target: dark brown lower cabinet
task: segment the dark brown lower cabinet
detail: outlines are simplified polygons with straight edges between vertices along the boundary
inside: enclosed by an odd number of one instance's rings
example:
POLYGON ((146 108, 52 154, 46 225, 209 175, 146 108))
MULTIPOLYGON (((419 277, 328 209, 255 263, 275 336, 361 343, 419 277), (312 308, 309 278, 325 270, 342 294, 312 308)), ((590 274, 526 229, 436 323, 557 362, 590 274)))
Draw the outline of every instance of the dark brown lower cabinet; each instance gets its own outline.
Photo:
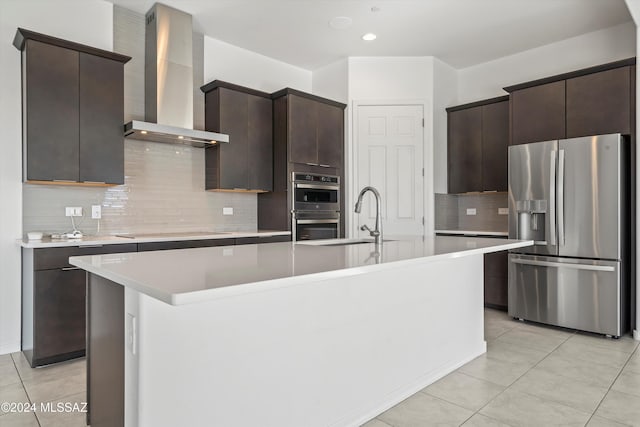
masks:
POLYGON ((134 243, 99 246, 44 248, 31 249, 25 247, 22 252, 22 351, 32 367, 36 367, 84 356, 85 352, 86 326, 86 274, 84 270, 71 266, 68 262, 69 257, 76 256, 128 252, 136 252, 138 246, 134 243))
POLYGON ((291 241, 291 235, 287 235, 283 236, 277 236, 255 237, 237 238, 235 244, 237 245, 252 244, 269 243, 282 242, 286 242, 291 241))
POLYGON ((71 266, 68 262, 69 257, 76 256, 191 248, 291 241, 291 235, 255 237, 195 240, 120 244, 99 246, 39 248, 35 249, 23 248, 22 253, 22 351, 32 367, 36 367, 84 356, 86 347, 86 274, 84 270, 71 266))
POLYGON ((216 239, 194 240, 178 241, 158 242, 138 243, 138 252, 161 250, 184 249, 205 247, 226 246, 235 244, 235 239, 232 238, 228 239, 216 239))
POLYGON ((508 303, 508 251, 502 251, 498 252, 484 254, 484 288, 485 306, 506 311, 508 303))
POLYGON ((33 360, 38 361, 43 364, 83 356, 85 352, 85 290, 86 274, 84 270, 63 268, 52 270, 36 271, 34 279, 34 347, 33 360))

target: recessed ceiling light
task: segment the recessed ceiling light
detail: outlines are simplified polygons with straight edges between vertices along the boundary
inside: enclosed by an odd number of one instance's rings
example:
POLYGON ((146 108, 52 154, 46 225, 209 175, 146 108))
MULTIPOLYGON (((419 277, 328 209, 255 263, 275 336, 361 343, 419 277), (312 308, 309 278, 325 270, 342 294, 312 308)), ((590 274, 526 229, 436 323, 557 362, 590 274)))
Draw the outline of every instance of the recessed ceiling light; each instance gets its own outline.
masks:
POLYGON ((372 41, 376 39, 377 37, 375 34, 371 33, 367 33, 362 36, 362 38, 363 40, 368 41, 372 41))
POLYGON ((349 28, 352 24, 352 20, 350 17, 342 16, 338 16, 333 18, 329 21, 329 26, 335 29, 342 30, 349 28))

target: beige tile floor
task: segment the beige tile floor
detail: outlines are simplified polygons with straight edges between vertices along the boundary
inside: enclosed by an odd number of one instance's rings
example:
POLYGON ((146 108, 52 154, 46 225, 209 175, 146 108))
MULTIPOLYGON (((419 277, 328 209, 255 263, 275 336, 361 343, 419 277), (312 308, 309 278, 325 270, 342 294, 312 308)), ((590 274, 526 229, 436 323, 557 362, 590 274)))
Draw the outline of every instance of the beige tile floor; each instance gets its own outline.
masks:
MULTIPOLYGON (((482 426, 525 426, 540 427, 558 425, 585 426, 640 426, 640 351, 637 341, 627 338, 612 340, 586 334, 518 322, 511 319, 505 313, 487 309, 485 313, 485 334, 488 345, 488 352, 371 420, 363 427, 482 426)), ((0 356, 0 402, 84 402, 86 398, 86 365, 84 359, 32 370, 21 353, 0 356)), ((22 426, 63 427, 85 426, 84 413, 4 413, 0 411, 0 427, 22 426)))
POLYGON ((487 352, 368 422, 362 427, 483 426, 529 426, 534 427, 555 426, 640 426, 640 350, 637 342, 628 337, 613 340, 593 335, 514 321, 501 311, 485 309, 485 335, 488 345, 487 352))
POLYGON ((64 404, 69 404, 70 408, 81 408, 80 404, 86 401, 86 363, 84 358, 35 369, 31 368, 22 353, 14 353, 10 355, 0 355, 0 402, 22 402, 35 403, 38 410, 41 403, 52 402, 50 406, 57 409, 59 402, 63 404, 62 412, 52 412, 42 411, 16 413, 12 412, 7 413, 0 409, 0 427, 20 427, 24 426, 59 427, 86 427, 85 414, 81 412, 64 412, 64 404))

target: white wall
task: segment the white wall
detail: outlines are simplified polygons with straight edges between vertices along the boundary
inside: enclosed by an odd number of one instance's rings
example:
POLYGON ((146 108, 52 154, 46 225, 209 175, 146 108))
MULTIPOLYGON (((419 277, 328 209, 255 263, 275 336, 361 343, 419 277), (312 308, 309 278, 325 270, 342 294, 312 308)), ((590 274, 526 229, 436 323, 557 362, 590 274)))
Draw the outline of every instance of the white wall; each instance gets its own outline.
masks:
POLYGON ((312 93, 316 95, 344 103, 348 103, 348 92, 349 64, 348 59, 345 58, 313 71, 312 76, 312 93))
MULTIPOLYGON (((434 58, 430 57, 349 57, 348 62, 348 104, 351 110, 347 117, 348 134, 346 156, 347 171, 346 202, 347 206, 353 205, 358 190, 354 186, 357 169, 354 156, 354 138, 353 134, 355 116, 354 105, 358 103, 403 104, 421 104, 424 109, 425 128, 424 137, 424 164, 426 177, 432 176, 433 154, 433 92, 434 58)), ((433 182, 428 177, 425 181, 424 208, 426 223, 425 229, 428 234, 433 231, 433 182)), ((346 218, 347 232, 353 235, 354 213, 350 212, 346 218)))
POLYGON ((11 45, 17 26, 104 49, 111 50, 113 41, 112 4, 101 0, 60 0, 53 2, 49 0, 1 0, 0 5, 0 72, 0 125, 2 132, 0 143, 2 154, 0 158, 0 195, 3 207, 0 211, 0 354, 20 351, 21 262, 20 251, 15 240, 21 237, 22 199, 21 169, 22 161, 20 52, 11 45))
POLYGON ((567 72, 635 56, 636 52, 636 44, 635 25, 630 22, 518 53, 481 64, 459 70, 458 104, 504 95, 503 87, 567 72))
POLYGON ((457 104, 458 88, 458 74, 457 70, 436 58, 434 61, 433 84, 433 121, 434 163, 433 167, 434 193, 447 193, 447 115, 445 108, 457 104))
POLYGON ((307 92, 312 92, 312 72, 245 49, 205 36, 204 41, 204 80, 205 84, 213 80, 221 80, 259 90, 271 93, 283 88, 288 87, 307 92))
POLYGON ((401 100, 432 99, 432 83, 433 61, 432 57, 349 57, 349 100, 401 100))

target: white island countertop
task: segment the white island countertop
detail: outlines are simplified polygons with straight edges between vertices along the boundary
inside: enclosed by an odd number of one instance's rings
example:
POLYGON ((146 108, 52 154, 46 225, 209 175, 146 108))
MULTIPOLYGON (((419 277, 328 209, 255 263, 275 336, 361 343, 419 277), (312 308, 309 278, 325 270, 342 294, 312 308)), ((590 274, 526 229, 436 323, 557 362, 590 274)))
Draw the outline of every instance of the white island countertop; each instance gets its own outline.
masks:
POLYGON ((88 235, 80 239, 53 239, 46 237, 40 240, 27 240, 29 239, 18 240, 17 243, 24 248, 44 248, 78 246, 88 246, 118 244, 159 242, 176 241, 184 241, 257 237, 286 236, 291 235, 291 231, 261 230, 255 231, 243 231, 215 232, 209 231, 187 232, 147 233, 136 233, 116 235, 108 235, 94 236, 88 235))
POLYGON ((159 251, 150 252, 71 257, 70 264, 170 304, 177 305, 206 301, 227 297, 343 277, 421 263, 530 246, 533 241, 436 236, 425 238, 407 238, 384 242, 381 254, 376 253, 374 243, 366 243, 338 246, 321 246, 319 241, 313 241, 308 244, 291 242, 159 251))

